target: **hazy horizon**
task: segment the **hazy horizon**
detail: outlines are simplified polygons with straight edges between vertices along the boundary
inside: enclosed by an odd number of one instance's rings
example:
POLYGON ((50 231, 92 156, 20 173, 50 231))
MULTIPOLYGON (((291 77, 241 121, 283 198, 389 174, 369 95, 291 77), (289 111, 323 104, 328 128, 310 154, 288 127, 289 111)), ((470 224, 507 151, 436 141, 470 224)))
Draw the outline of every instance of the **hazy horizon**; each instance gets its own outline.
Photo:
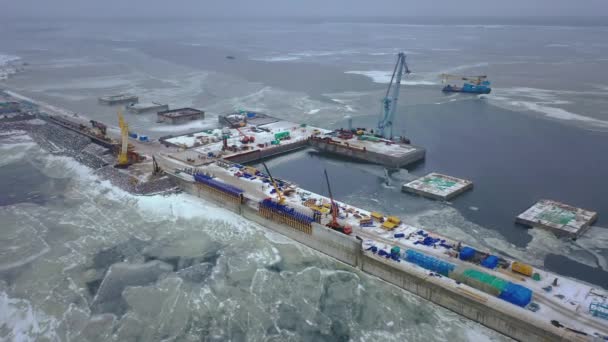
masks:
POLYGON ((608 3, 600 0, 587 0, 579 2, 564 0, 540 0, 532 2, 523 0, 495 3, 479 0, 465 0, 457 2, 442 0, 427 2, 408 0, 380 0, 373 2, 357 0, 335 0, 331 1, 311 0, 304 2, 290 2, 278 0, 259 0, 255 2, 240 0, 227 1, 219 3, 210 1, 184 0, 178 4, 157 0, 137 0, 127 1, 109 0, 102 2, 82 0, 57 0, 50 3, 39 0, 25 0, 18 2, 1 0, 0 5, 3 9, 1 17, 71 17, 94 18, 135 17, 141 18, 180 17, 198 17, 202 18, 217 17, 225 18, 236 17, 319 17, 411 17, 450 17, 454 18, 481 17, 584 17, 595 18, 608 16, 608 3))

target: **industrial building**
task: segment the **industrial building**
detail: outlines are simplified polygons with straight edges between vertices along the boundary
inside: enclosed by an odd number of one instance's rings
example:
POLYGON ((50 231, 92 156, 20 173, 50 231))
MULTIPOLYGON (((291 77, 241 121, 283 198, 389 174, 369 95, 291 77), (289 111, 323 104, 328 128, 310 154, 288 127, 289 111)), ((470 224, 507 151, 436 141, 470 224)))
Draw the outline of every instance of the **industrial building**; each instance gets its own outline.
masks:
POLYGON ((163 122, 173 124, 180 124, 195 120, 200 120, 204 119, 204 111, 199 110, 191 108, 181 108, 177 109, 169 110, 162 111, 157 113, 157 122, 163 122))

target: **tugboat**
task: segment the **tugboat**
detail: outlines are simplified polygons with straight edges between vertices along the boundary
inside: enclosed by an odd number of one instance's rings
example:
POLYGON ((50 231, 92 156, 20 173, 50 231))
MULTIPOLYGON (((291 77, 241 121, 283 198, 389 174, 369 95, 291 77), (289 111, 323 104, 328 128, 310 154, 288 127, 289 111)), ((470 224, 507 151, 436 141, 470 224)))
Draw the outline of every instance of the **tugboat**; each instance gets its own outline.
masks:
POLYGON ((462 86, 448 84, 441 90, 444 92, 456 92, 476 94, 488 94, 491 92, 490 81, 488 80, 486 75, 476 76, 463 76, 455 75, 443 74, 441 75, 443 83, 447 83, 449 79, 456 79, 461 80, 465 82, 462 86))

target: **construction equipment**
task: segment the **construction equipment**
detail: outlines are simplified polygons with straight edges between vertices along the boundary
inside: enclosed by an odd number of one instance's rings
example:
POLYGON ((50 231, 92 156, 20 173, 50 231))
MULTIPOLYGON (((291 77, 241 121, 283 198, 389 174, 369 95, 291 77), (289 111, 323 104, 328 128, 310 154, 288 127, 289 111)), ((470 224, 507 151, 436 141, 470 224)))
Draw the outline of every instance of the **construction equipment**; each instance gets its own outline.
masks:
POLYGON ((223 130, 222 128, 222 140, 223 144, 222 145, 222 149, 223 151, 228 150, 228 139, 230 135, 230 131, 228 128, 224 128, 223 130))
POLYGON ((153 166, 153 175, 160 174, 162 170, 159 165, 154 156, 152 156, 153 166))
POLYGON ((245 144, 250 143, 254 143, 255 141, 255 137, 253 136, 248 136, 243 133, 238 127, 235 127, 235 128, 239 133, 242 136, 241 143, 245 144))
POLYGON ((347 235, 350 235, 352 232, 352 227, 345 225, 341 225, 338 221, 338 205, 334 201, 333 196, 330 185, 328 175, 325 169, 324 172, 327 184, 329 194, 331 203, 331 210, 332 218, 331 222, 327 224, 328 227, 347 235))
POLYGON ((121 132, 121 145, 118 156, 118 160, 116 166, 117 167, 124 168, 128 167, 129 163, 128 152, 128 126, 124 119, 122 114, 119 109, 117 113, 121 132))
POLYGON ((104 124, 100 122, 94 120, 90 120, 90 122, 93 128, 97 128, 103 136, 105 136, 107 132, 107 126, 104 124))
POLYGON ((283 132, 279 132, 274 134, 275 140, 283 140, 290 139, 290 133, 289 131, 285 131, 283 132))
POLYGON ((487 75, 471 76, 466 76, 446 74, 441 74, 442 82, 447 83, 451 79, 460 80, 465 82, 461 87, 454 85, 447 84, 442 90, 444 92, 458 92, 478 94, 488 94, 491 92, 490 83, 487 79, 487 75))
POLYGON ((283 204, 285 202, 285 198, 284 198, 282 193, 279 188, 271 174, 265 163, 262 163, 268 176, 269 176, 271 182, 277 194, 278 198, 278 202, 279 204, 283 204))
POLYGON ((396 110, 400 89, 402 77, 404 73, 407 74, 411 73, 406 63, 406 55, 401 51, 397 56, 397 61, 385 96, 382 101, 382 109, 380 119, 378 123, 378 135, 385 138, 393 140, 393 122, 396 110))

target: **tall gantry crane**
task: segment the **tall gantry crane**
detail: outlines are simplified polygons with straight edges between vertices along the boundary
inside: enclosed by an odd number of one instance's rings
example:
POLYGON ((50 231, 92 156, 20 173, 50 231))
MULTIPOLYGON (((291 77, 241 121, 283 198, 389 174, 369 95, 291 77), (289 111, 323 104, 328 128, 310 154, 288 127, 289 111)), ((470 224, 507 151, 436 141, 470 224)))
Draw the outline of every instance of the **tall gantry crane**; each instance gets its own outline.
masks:
POLYGON ((393 139, 393 122, 395 115, 400 89, 402 77, 404 73, 409 75, 410 71, 406 62, 406 55, 401 51, 397 56, 397 61, 385 96, 382 101, 382 109, 379 122, 378 123, 378 134, 384 138, 393 139))
POLYGON ((128 126, 120 110, 119 109, 117 113, 121 132, 121 147, 119 151, 118 156, 117 167, 126 167, 129 165, 128 150, 128 126))

